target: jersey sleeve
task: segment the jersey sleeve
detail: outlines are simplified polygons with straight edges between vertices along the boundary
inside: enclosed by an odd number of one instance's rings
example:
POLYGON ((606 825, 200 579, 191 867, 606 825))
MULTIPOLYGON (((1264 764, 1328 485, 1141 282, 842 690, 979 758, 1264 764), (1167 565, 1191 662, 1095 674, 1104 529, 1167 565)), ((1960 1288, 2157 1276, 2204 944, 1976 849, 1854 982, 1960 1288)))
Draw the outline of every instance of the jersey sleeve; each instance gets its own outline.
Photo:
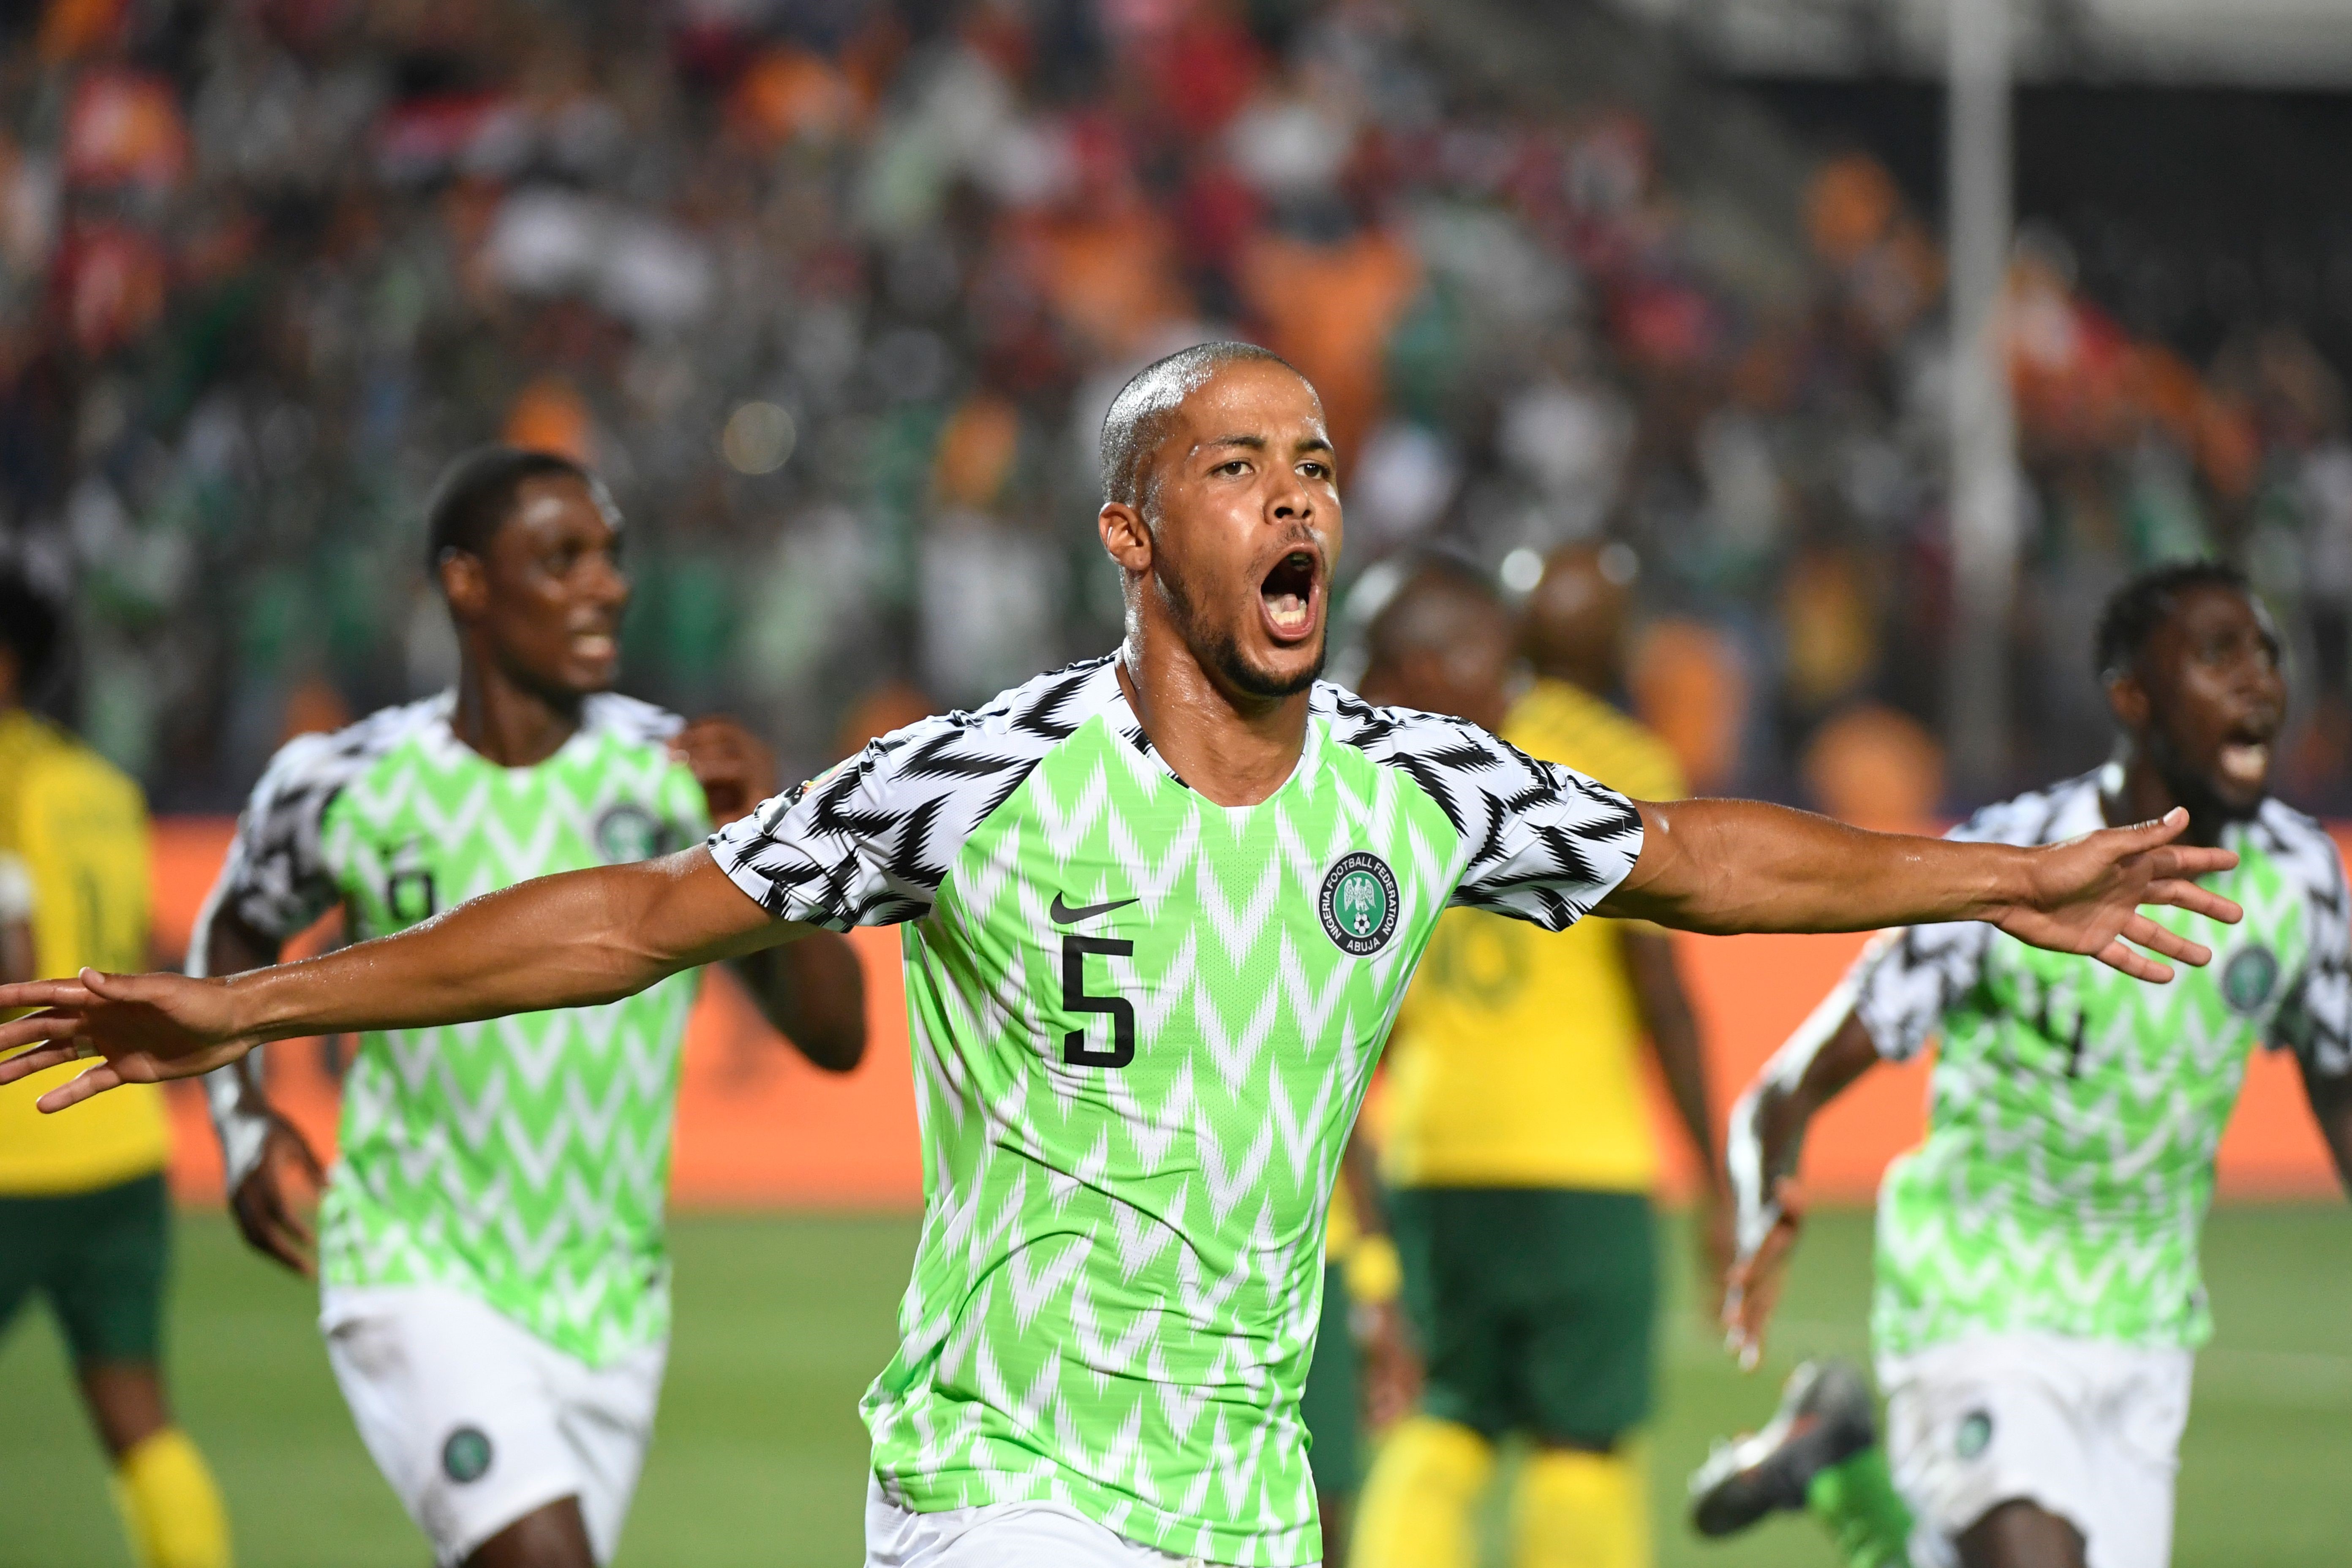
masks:
POLYGON ((2310 923, 2309 955, 2281 1002, 2269 1035, 2274 1047, 2293 1050, 2315 1074, 2334 1078, 2352 1077, 2352 920, 2347 920, 2346 875, 2341 859, 2322 831, 2314 831, 2319 846, 2310 857, 2315 866, 2307 896, 2310 923))
POLYGON ((1992 929, 1978 921, 1914 926, 1886 933, 1867 946, 1851 973, 1855 994, 1853 1008, 1882 1058, 1903 1062, 1917 1055, 1940 1030, 1942 1019, 1979 980, 1992 929))
POLYGON ((325 863, 321 830, 326 809, 352 772, 336 736, 306 734, 289 742, 277 753, 252 794, 197 931, 199 947, 215 914, 226 911, 265 936, 283 942, 307 928, 338 902, 341 895, 325 863))
MULTIPOLYGON (((1915 926, 1885 932, 1867 946, 1848 974, 1854 988, 1853 1010, 1882 1058, 1897 1062, 1916 1057, 1940 1030, 1942 1020, 1979 981, 1995 929, 1979 921, 1965 921, 1915 926)), ((2042 842, 2056 816, 2057 803, 2037 795, 1988 807, 1946 834, 1952 840, 2029 845, 2042 842)))
POLYGON ((1405 773, 1428 794, 1450 821, 1465 851, 1450 901, 1559 931, 1578 921, 1622 881, 1641 852, 1643 828, 1629 798, 1564 765, 1534 758, 1486 730, 1464 721, 1400 710, 1375 709, 1349 698, 1335 711, 1342 740, 1405 773))
POLYGON ((959 714, 930 719, 884 737, 821 776, 763 804, 758 810, 712 835, 708 843, 720 869, 774 918, 837 930, 917 921, 927 914, 962 841, 1019 786, 1035 758, 959 714))

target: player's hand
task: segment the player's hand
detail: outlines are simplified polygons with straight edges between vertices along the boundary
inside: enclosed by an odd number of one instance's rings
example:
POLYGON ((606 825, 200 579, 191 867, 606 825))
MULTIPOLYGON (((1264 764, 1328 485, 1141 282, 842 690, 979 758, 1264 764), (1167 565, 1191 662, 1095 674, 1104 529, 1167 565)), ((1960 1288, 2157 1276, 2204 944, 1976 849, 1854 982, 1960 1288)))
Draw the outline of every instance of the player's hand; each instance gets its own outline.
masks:
POLYGON ((298 1129, 275 1108, 265 1110, 269 1121, 259 1162, 230 1195, 230 1207, 238 1229, 249 1246, 306 1279, 314 1277, 315 1234, 310 1225, 289 1198, 287 1178, 289 1168, 299 1173, 314 1194, 325 1184, 321 1165, 298 1129))
POLYGON ((251 1031, 240 1028, 225 983, 163 973, 115 976, 85 967, 76 980, 47 980, 0 986, 0 1010, 39 1009, 0 1026, 0 1053, 30 1045, 34 1047, 0 1061, 0 1086, 78 1058, 103 1058, 78 1077, 37 1100, 41 1110, 53 1112, 128 1082, 153 1082, 195 1076, 240 1058, 252 1047, 251 1031))
POLYGON ((1356 1304, 1353 1325, 1364 1360, 1362 1384, 1367 1421, 1374 1430, 1382 1429, 1412 1412, 1421 1396, 1423 1375, 1423 1366, 1399 1301, 1356 1304))
POLYGON ((2137 979, 2161 984, 2173 978, 2170 966, 2137 951, 2134 945, 2195 967, 2210 963, 2210 950, 2163 928, 2139 911, 2146 905, 2173 906, 2230 924, 2243 918, 2240 905, 2196 885, 2194 879, 2234 868, 2239 859, 2232 850, 2175 844, 2189 825, 2189 813, 2177 807, 2159 821, 2088 833, 2062 844, 2031 851, 2032 887, 2024 900, 1998 908, 1986 917, 2001 931, 2035 946, 2091 956, 2137 979))
POLYGON ((1772 1226, 1754 1252, 1736 1258, 1726 1272, 1722 1318, 1727 1348, 1737 1356, 1743 1370, 1753 1371, 1762 1359, 1766 1328, 1782 1289, 1788 1262, 1802 1225, 1801 1192, 1793 1178, 1782 1177, 1774 1185, 1774 1203, 1779 1211, 1772 1226))
POLYGON ((714 715, 699 718, 684 727, 670 743, 671 753, 686 763, 702 786, 714 826, 724 826, 744 816, 778 792, 778 776, 773 754, 746 726, 730 717, 714 715))

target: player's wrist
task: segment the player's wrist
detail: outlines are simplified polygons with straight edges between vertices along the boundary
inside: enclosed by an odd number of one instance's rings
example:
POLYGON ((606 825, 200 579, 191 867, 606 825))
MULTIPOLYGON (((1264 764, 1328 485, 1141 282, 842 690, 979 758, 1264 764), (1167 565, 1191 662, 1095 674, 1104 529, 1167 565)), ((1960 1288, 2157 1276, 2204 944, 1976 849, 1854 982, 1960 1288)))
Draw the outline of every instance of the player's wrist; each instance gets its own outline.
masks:
POLYGON ((1981 868, 1971 899, 1958 917, 1998 924, 2020 910, 2040 908, 2047 896, 2042 884, 2043 863, 2035 849, 2007 845, 1972 844, 1964 847, 1981 868))
POLYGON ((302 995, 304 976, 299 970, 277 965, 200 982, 218 989, 222 996, 221 1016, 203 1031, 219 1044, 243 1040, 249 1047, 268 1041, 320 1031, 306 1019, 302 995))

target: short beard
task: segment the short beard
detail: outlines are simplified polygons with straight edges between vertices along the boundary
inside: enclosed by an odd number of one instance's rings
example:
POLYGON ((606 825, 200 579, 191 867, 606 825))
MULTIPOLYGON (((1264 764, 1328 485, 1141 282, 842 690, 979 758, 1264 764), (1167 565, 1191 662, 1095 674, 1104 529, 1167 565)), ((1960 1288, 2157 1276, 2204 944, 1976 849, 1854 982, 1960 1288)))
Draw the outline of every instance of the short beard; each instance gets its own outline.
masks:
POLYGON ((1242 694, 1262 700, 1282 700, 1308 689, 1321 676, 1328 655, 1328 625, 1318 641, 1313 666, 1295 676, 1277 676, 1253 666, 1244 658, 1232 631, 1211 632, 1204 628, 1194 600, 1175 573, 1162 571, 1154 573, 1180 633, 1196 660, 1242 694))
POLYGON ((2192 821, 2214 828, 2255 818, 2268 796, 2267 783, 2252 802, 2242 805, 2225 799, 2212 785, 2210 778, 2183 764, 2162 731, 2151 731, 2148 753, 2157 772, 2176 802, 2189 811, 2192 821))

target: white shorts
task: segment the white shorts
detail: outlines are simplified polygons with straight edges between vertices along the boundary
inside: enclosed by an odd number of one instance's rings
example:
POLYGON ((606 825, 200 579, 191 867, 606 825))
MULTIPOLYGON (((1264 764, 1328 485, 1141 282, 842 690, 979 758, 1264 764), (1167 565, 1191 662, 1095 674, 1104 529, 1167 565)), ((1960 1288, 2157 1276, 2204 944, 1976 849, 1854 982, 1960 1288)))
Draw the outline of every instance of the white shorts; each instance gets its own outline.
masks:
POLYGON ((866 1568, 1209 1568, 1202 1559, 1175 1555, 1129 1541, 1063 1504, 1048 1502, 996 1504, 929 1513, 916 1512, 889 1499, 877 1480, 870 1478, 866 1514, 866 1568))
POLYGON ((1976 1336, 1906 1355, 1881 1358, 1877 1373, 1887 1401, 1889 1457, 1895 1484, 1918 1518, 1911 1557, 1922 1568, 1945 1568, 1957 1560, 1952 1542, 2001 1502, 2026 1500, 2071 1522, 2085 1539, 2089 1568, 2166 1568, 2170 1557, 2179 1444, 2188 1415, 2193 1356, 2184 1350, 2150 1350, 2037 1332, 1976 1336))
POLYGON ((596 1559, 607 1563, 614 1552, 652 1431, 667 1346, 651 1345, 599 1368, 562 1352, 474 1297, 443 1286, 329 1287, 323 1293, 320 1323, 332 1369, 364 1444, 444 1567, 457 1563, 515 1521, 568 1495, 577 1498, 596 1559))

